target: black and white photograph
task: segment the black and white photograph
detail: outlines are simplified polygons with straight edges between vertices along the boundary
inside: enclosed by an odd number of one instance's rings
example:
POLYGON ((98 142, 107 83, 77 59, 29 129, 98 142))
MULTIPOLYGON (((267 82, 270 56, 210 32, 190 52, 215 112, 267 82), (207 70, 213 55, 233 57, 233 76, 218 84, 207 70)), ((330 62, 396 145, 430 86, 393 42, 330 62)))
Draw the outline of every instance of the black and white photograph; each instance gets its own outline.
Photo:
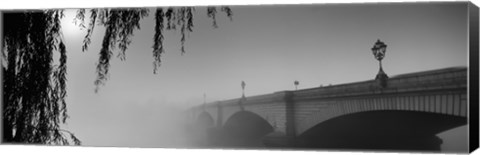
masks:
POLYGON ((478 146, 478 115, 478 100, 471 100, 471 80, 475 80, 478 92, 478 58, 469 59, 471 52, 478 53, 478 43, 472 52, 471 33, 473 27, 478 41, 478 7, 470 1, 457 2, 395 2, 328 4, 281 4, 118 7, 13 9, 1 10, 0 22, 1 26, 1 145, 72 146, 95 147, 205 149, 367 152, 468 153, 478 146), (470 143, 471 132, 476 132, 476 146, 470 143), (477 62, 475 70, 471 70, 472 62, 477 62))

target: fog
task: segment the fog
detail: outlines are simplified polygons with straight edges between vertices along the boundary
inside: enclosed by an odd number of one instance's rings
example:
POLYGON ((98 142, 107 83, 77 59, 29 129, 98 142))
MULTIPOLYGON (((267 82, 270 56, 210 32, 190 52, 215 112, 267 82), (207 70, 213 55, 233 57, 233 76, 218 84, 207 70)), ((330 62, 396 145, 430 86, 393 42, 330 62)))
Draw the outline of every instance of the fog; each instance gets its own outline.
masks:
MULTIPOLYGON (((111 77, 98 93, 94 92, 95 69, 104 32, 104 28, 100 26, 95 29, 89 51, 81 52, 81 45, 87 30, 81 30, 72 23, 76 9, 67 10, 62 26, 66 28, 64 32, 68 53, 68 69, 67 98, 69 119, 64 127, 75 134, 85 146, 171 147, 190 147, 198 137, 190 136, 191 126, 186 125, 187 118, 184 111, 190 107, 203 104, 203 94, 207 95, 207 102, 236 98, 241 96, 240 81, 247 81, 246 95, 250 96, 294 89, 293 81, 300 80, 299 89, 371 79, 378 72, 378 62, 372 57, 370 49, 376 39, 380 38, 389 45, 388 53, 383 62, 384 71, 391 75, 449 67, 466 65, 465 28, 465 15, 460 5, 395 5, 378 8, 372 5, 357 6, 315 7, 292 6, 292 8, 252 6, 234 8, 235 15, 232 23, 222 16, 218 18, 219 29, 211 28, 211 20, 205 16, 205 8, 199 8, 194 21, 195 27, 186 44, 187 53, 182 56, 179 50, 179 33, 166 33, 165 43, 167 51, 162 57, 162 66, 156 76, 152 74, 152 42, 154 24, 153 13, 141 21, 141 30, 135 31, 132 43, 126 53, 126 61, 121 61, 113 56, 110 71, 111 77), (379 12, 372 14, 373 8, 379 12)), ((457 141, 444 140, 445 147, 463 145, 457 141)), ((455 138, 458 134, 447 134, 441 136, 455 138)), ((465 130, 457 129, 454 133, 465 130)))

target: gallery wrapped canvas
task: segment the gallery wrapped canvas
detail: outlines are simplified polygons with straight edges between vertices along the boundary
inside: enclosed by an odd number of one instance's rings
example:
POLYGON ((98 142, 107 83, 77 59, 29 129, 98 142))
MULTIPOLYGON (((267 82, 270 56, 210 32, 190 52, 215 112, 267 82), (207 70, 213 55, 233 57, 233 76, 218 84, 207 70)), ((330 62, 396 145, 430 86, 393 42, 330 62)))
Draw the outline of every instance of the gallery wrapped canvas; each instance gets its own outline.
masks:
POLYGON ((468 153, 478 148, 478 64, 478 8, 472 2, 409 2, 403 3, 300 4, 177 6, 11 9, 1 10, 2 88, 1 143, 12 145, 65 145, 152 148, 291 150, 373 152, 468 153))

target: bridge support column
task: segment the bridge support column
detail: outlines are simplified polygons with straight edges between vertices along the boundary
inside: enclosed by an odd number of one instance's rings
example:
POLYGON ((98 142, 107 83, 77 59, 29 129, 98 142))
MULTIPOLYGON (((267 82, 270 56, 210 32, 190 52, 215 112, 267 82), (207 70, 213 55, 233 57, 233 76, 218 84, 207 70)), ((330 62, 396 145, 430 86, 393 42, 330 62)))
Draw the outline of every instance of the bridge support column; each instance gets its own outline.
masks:
POLYGON ((284 95, 284 97, 286 113, 285 118, 286 116, 285 129, 288 146, 295 146, 296 136, 297 138, 296 132, 295 113, 294 115, 295 109, 293 97, 293 92, 289 91, 286 91, 284 95))
POLYGON ((294 112, 295 110, 293 98, 293 93, 290 91, 286 91, 284 92, 280 92, 282 96, 282 99, 285 105, 285 117, 284 128, 278 129, 275 131, 263 137, 263 143, 268 146, 271 147, 295 147, 296 145, 296 137, 297 137, 295 129, 295 121, 294 112))
POLYGON ((217 117, 215 125, 218 128, 222 128, 223 116, 223 108, 220 101, 219 103, 218 101, 217 106, 217 117))

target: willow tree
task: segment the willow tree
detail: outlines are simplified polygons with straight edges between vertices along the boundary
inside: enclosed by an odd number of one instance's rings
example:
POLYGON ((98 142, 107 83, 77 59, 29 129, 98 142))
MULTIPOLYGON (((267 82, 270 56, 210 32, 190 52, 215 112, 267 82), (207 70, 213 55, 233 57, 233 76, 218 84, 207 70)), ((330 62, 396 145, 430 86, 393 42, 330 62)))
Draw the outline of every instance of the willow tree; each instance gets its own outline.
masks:
MULTIPOLYGON (((3 81, 3 102, 2 109, 3 134, 2 141, 8 143, 26 143, 66 145, 70 144, 81 145, 80 141, 72 132, 61 129, 61 124, 66 123, 67 117, 67 105, 65 98, 67 94, 66 87, 67 52, 64 42, 60 21, 64 17, 63 10, 30 10, 21 12, 4 12, 3 17, 2 63, 3 81)), ((96 87, 95 92, 108 80, 110 63, 113 53, 117 52, 118 59, 125 60, 125 54, 133 36, 133 31, 140 28, 140 20, 149 15, 150 10, 144 8, 124 9, 104 8, 100 9, 90 9, 88 25, 84 24, 87 10, 79 9, 75 19, 81 22, 80 26, 86 27, 87 32, 83 42, 82 51, 87 51, 95 26, 104 26, 105 30, 96 70, 98 76, 94 82, 96 87)), ((155 8, 155 25, 152 50, 153 64, 153 71, 155 75, 161 64, 161 56, 165 51, 163 43, 165 31, 181 31, 181 54, 185 53, 184 44, 186 40, 186 34, 193 31, 193 23, 195 8, 191 7, 155 8)), ((213 20, 213 27, 217 27, 216 20, 217 9, 225 13, 231 20, 232 12, 229 7, 207 7, 207 16, 213 20)))
MULTIPOLYGON (((133 9, 90 9, 90 20, 87 27, 85 24, 86 9, 82 9, 78 10, 76 18, 80 23, 79 25, 87 29, 87 33, 84 39, 82 49, 84 51, 88 50, 88 46, 91 42, 91 38, 95 25, 100 25, 106 28, 99 55, 99 58, 96 69, 97 75, 95 82, 96 87, 95 91, 98 91, 99 87, 105 84, 109 76, 109 62, 112 57, 114 49, 118 48, 119 49, 117 57, 125 61, 125 53, 129 44, 131 43, 131 38, 135 29, 140 29, 139 21, 146 16, 147 16, 150 10, 143 8, 137 8, 133 9)), ((185 51, 184 45, 186 40, 187 33, 192 32, 193 30, 194 23, 193 23, 195 8, 191 7, 170 7, 168 8, 155 8, 155 22, 152 51, 153 57, 153 73, 156 74, 161 64, 161 56, 165 51, 163 43, 165 31, 180 31, 181 52, 183 55, 185 51)), ((218 27, 216 21, 217 7, 207 7, 207 16, 212 19, 213 27, 218 27)), ((225 12, 231 21, 232 13, 230 7, 220 7, 220 11, 225 12)))

